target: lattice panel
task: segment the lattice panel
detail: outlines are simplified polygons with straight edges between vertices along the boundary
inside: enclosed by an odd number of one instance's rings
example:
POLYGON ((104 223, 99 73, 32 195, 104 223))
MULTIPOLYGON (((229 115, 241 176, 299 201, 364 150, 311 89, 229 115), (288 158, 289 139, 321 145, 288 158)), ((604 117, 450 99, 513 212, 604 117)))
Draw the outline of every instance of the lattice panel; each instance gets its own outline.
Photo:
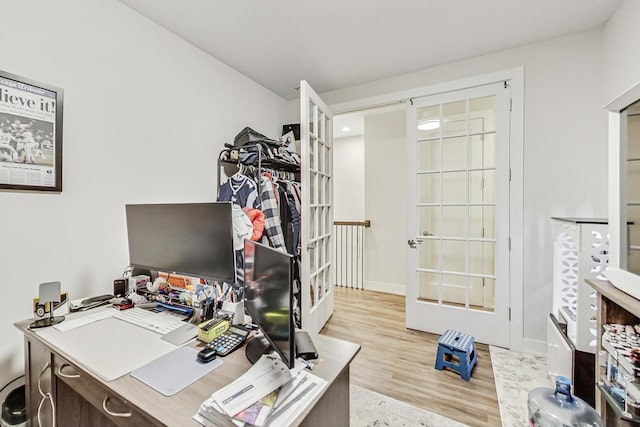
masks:
POLYGON ((578 261, 577 246, 575 240, 568 234, 563 232, 557 236, 556 242, 557 244, 556 249, 557 249, 560 262, 559 277, 561 285, 559 294, 562 307, 569 311, 575 318, 577 314, 578 284, 578 261))
POLYGON ((609 247, 608 236, 603 236, 599 231, 591 230, 589 235, 590 235, 591 240, 588 245, 590 258, 592 263, 590 269, 591 277, 601 280, 607 280, 602 274, 608 266, 609 254, 609 247))
MULTIPOLYGON (((608 235, 604 235, 597 230, 591 230, 589 234, 590 241, 583 247, 588 247, 589 255, 591 262, 589 270, 589 275, 593 278, 601 280, 606 280, 602 273, 608 268, 609 254, 609 242, 608 235)), ((591 337, 589 344, 590 347, 595 347, 597 344, 597 329, 595 326, 597 310, 597 297, 596 292, 591 292, 589 296, 590 303, 589 306, 591 315, 590 320, 593 326, 589 327, 589 333, 591 337)))

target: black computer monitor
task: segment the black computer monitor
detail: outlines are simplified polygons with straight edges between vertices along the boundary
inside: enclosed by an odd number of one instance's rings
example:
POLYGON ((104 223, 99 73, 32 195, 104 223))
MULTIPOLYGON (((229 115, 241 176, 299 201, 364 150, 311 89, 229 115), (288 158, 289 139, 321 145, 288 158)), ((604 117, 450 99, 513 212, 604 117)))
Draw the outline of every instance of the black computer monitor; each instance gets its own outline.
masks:
POLYGON ((248 360, 254 363, 266 352, 275 349, 290 368, 294 367, 295 360, 294 345, 294 326, 292 313, 293 295, 292 289, 293 269, 293 257, 287 253, 250 240, 245 240, 244 251, 245 266, 244 271, 244 282, 245 308, 255 322, 263 332, 263 337, 257 337, 248 342, 245 350, 248 360))
POLYGON ((172 273, 235 284, 235 256, 233 246, 232 206, 230 202, 212 202, 208 203, 143 204, 130 204, 125 206, 127 227, 130 265, 137 268, 172 273))

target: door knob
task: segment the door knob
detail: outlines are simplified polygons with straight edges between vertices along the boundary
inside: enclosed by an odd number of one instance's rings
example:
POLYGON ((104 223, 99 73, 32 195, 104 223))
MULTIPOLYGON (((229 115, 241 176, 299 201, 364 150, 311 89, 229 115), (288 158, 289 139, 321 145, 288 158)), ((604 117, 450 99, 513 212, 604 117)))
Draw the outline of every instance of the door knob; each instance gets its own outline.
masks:
POLYGON ((410 239, 411 240, 407 240, 409 241, 407 242, 410 248, 416 248, 416 243, 415 241, 410 239))

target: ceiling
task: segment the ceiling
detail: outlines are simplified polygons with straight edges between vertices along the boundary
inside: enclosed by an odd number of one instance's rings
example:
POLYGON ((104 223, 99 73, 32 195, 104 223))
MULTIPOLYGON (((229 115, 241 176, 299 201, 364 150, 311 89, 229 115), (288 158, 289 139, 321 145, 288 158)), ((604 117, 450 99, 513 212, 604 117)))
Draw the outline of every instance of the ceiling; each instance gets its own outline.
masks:
POLYGON ((224 1, 200 0, 118 0, 287 100, 299 97, 295 89, 304 78, 320 93, 403 74, 451 62, 602 26, 623 0, 398 0, 324 0, 320 1, 300 0, 246 0, 224 1))

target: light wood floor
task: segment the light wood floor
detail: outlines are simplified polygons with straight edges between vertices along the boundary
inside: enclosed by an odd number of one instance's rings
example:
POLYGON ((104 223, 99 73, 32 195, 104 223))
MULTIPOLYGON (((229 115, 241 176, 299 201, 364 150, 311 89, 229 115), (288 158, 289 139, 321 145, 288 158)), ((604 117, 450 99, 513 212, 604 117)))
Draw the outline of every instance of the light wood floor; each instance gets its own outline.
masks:
POLYGON ((458 421, 471 426, 500 426, 501 423, 492 367, 488 345, 476 344, 478 362, 473 370, 470 382, 462 380, 456 372, 447 370, 441 371, 434 369, 438 335, 406 329, 405 324, 405 297, 369 291, 335 287, 334 314, 320 333, 361 344, 361 351, 351 364, 350 379, 352 383, 458 421))

